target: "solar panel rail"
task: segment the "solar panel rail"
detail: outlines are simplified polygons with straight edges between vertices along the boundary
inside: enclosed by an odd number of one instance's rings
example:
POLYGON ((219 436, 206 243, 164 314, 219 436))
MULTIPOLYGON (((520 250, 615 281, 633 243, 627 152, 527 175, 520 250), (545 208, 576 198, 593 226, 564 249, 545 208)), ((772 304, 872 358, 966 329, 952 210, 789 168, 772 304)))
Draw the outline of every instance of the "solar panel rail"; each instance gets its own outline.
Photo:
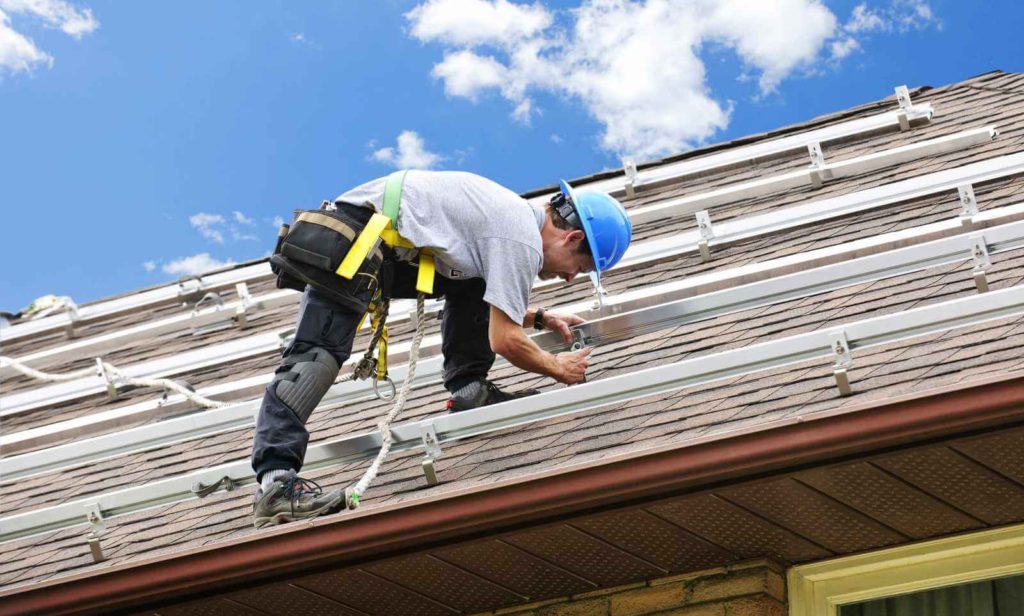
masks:
MULTIPOLYGON (((701 250, 820 221, 948 191, 961 189, 965 186, 1024 173, 1024 152, 985 160, 960 167, 931 173, 860 191, 725 222, 714 229, 701 229, 677 234, 670 240, 689 250, 701 250)), ((137 377, 165 377, 201 367, 242 359, 281 348, 283 340, 282 332, 259 335, 122 369, 125 373, 137 377)), ((108 389, 108 380, 95 376, 18 393, 0 399, 0 417, 103 392, 108 389)), ((668 205, 653 206, 666 212, 671 209, 668 205)))
MULTIPOLYGON (((863 349, 1024 314, 1024 285, 933 304, 893 314, 846 323, 837 323, 834 327, 695 358, 547 392, 519 400, 393 426, 393 452, 422 449, 425 453, 424 468, 433 470, 433 460, 442 454, 442 446, 462 439, 701 384, 818 359, 835 358, 837 371, 845 369, 851 354, 863 349)), ((73 526, 92 520, 94 530, 102 526, 103 519, 195 498, 195 490, 217 486, 235 487, 254 484, 255 478, 248 458, 120 490, 85 497, 57 505, 0 518, 0 542, 73 526)), ((381 444, 380 432, 368 432, 309 447, 303 468, 311 470, 374 457, 381 444)), ((650 316, 661 320, 666 311, 679 310, 680 301, 617 316, 637 326, 650 316)), ((611 320, 584 330, 584 337, 598 337, 611 320)))

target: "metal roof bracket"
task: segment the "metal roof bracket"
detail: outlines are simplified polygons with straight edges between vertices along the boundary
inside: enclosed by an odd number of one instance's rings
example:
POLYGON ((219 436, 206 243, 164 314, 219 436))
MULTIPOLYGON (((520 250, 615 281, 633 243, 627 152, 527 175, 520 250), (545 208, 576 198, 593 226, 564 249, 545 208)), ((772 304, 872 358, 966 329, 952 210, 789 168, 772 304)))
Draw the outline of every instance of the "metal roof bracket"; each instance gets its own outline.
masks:
POLYGON ((107 371, 103 361, 100 357, 95 359, 98 375, 106 382, 106 388, 109 400, 114 401, 118 400, 119 396, 116 384, 114 379, 107 371))
POLYGON ((984 293, 989 291, 989 283, 987 277, 987 271, 991 266, 991 261, 986 242, 983 234, 978 233, 969 236, 971 253, 974 264, 972 272, 976 287, 979 293, 984 293))
POLYGON ((247 317, 247 309, 253 305, 253 299, 245 282, 241 282, 235 285, 236 292, 241 300, 241 304, 236 309, 235 315, 237 324, 240 329, 244 329, 248 326, 247 317))
POLYGON ((637 166, 634 160, 630 158, 623 158, 622 161, 625 178, 625 190, 627 198, 631 198, 635 197, 635 187, 638 174, 637 166))
POLYGON ((847 369, 851 366, 853 362, 848 341, 845 330, 840 330, 829 334, 829 338, 831 342, 831 347, 835 361, 833 368, 833 373, 839 393, 844 397, 853 394, 847 369))
POLYGON ((86 537, 90 552, 95 563, 103 562, 106 559, 102 549, 100 535, 105 529, 104 519, 99 504, 94 502, 85 505, 86 515, 87 520, 92 527, 86 537))
POLYGON ((823 152, 819 142, 815 142, 807 145, 808 152, 811 160, 811 164, 810 177, 813 188, 820 188, 823 184, 826 177, 825 169, 826 165, 823 152))
POLYGON ((590 275, 592 283, 594 284, 595 301, 592 306, 592 310, 600 311, 604 308, 605 300, 609 294, 605 288, 599 283, 595 274, 591 273, 590 275))
POLYGON ((710 240, 714 238, 714 232, 708 210, 702 210, 694 213, 701 236, 698 245, 702 261, 706 262, 710 261, 710 248, 709 244, 710 240))
POLYGON ((72 339, 77 337, 75 327, 80 318, 77 304, 69 300, 66 304, 66 311, 69 321, 64 329, 65 338, 72 339))
POLYGON ((974 229, 974 218, 979 212, 972 184, 967 183, 957 186, 959 198, 962 208, 959 215, 963 228, 969 230, 974 229))
POLYGON ((192 276, 178 280, 178 290, 177 295, 180 300, 187 302, 192 297, 204 290, 204 285, 201 276, 192 276))
POLYGON ((913 107, 907 86, 902 85, 895 88, 896 97, 900 107, 897 116, 901 131, 908 131, 910 128, 909 114, 913 111, 913 107))
POLYGON ((87 541, 94 563, 99 563, 106 560, 100 541, 100 538, 94 533, 90 532, 87 536, 87 541))
POLYGON ((438 436, 432 423, 421 424, 421 438, 425 451, 425 455, 422 463, 422 467, 426 483, 430 486, 436 486, 439 482, 434 464, 435 460, 443 455, 438 436))

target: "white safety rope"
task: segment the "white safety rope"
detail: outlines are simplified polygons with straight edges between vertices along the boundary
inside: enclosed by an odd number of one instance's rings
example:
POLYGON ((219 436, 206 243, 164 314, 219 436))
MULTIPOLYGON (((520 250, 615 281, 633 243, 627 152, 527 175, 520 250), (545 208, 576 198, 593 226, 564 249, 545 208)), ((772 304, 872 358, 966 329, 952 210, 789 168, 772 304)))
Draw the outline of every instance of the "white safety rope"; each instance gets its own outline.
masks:
POLYGON ((373 462, 360 479, 350 491, 347 505, 351 508, 358 506, 360 498, 366 491, 377 475, 382 464, 389 452, 392 444, 391 425, 403 409, 414 378, 420 345, 424 335, 424 296, 421 292, 417 298, 417 328, 409 352, 406 376, 396 400, 388 414, 378 426, 382 439, 381 448, 373 462))
MULTIPOLYGON (((157 387, 180 394, 190 401, 205 408, 220 408, 225 406, 229 403, 209 399, 194 392, 172 380, 159 378, 147 378, 129 377, 116 367, 106 362, 99 361, 103 369, 115 386, 122 385, 145 387, 157 387)), ((10 357, 0 356, 1 365, 9 366, 23 375, 47 382, 65 382, 91 376, 105 376, 98 372, 98 368, 90 368, 62 374, 44 372, 32 368, 10 357)))

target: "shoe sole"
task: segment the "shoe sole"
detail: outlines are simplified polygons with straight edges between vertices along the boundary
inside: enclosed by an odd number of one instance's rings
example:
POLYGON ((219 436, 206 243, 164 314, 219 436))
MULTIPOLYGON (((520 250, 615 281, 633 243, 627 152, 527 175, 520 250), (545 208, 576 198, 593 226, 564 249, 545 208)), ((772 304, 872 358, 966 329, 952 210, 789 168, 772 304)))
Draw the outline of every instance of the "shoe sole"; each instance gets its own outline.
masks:
POLYGON ((338 506, 343 503, 345 499, 345 491, 339 497, 319 508, 304 513, 294 514, 290 512, 280 512, 272 516, 254 517, 254 527, 258 529, 263 527, 272 526, 295 521, 313 518, 325 514, 335 513, 343 509, 338 506))

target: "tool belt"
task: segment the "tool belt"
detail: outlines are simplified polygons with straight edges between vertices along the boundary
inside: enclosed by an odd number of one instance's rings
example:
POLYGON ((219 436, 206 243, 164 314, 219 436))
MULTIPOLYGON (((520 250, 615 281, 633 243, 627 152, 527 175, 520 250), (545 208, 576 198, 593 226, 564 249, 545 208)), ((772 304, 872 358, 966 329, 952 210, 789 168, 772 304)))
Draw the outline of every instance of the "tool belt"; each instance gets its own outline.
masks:
MULTIPOLYGON (((395 248, 417 249, 394 229, 397 222, 405 170, 390 174, 386 184, 382 213, 376 213, 369 209, 346 208, 296 211, 292 225, 282 225, 274 253, 270 260, 271 269, 277 276, 277 287, 302 290, 308 283, 340 304, 357 312, 363 312, 378 293, 390 295, 390 265, 396 258, 395 248)), ((433 257, 427 249, 418 250, 419 270, 416 287, 418 291, 432 295, 435 270, 433 257)))
POLYGON ((399 248, 417 251, 419 264, 416 289, 426 295, 432 295, 435 272, 434 256, 426 249, 419 249, 398 234, 396 228, 406 170, 390 174, 387 180, 383 200, 382 214, 367 208, 344 208, 296 211, 292 225, 282 225, 274 253, 270 260, 271 269, 277 277, 277 287, 303 290, 307 284, 346 308, 371 317, 374 338, 367 356, 378 343, 380 362, 370 369, 366 366, 357 369, 357 377, 371 371, 376 373, 378 379, 386 379, 387 311, 391 292, 392 272, 399 248))

